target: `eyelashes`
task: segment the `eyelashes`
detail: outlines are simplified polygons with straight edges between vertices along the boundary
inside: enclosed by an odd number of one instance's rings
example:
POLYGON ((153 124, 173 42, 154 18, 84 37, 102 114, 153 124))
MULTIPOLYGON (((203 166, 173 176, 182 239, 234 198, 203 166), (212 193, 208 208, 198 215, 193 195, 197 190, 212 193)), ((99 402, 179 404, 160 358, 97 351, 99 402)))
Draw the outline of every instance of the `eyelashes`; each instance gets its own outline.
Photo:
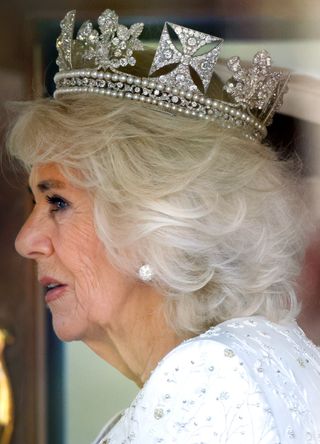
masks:
POLYGON ((64 211, 70 207, 71 205, 67 200, 62 197, 58 195, 56 195, 48 196, 50 195, 46 196, 46 199, 50 206, 50 212, 52 213, 64 211))
MULTIPOLYGON (((45 196, 45 200, 49 206, 49 213, 52 214, 56 213, 63 212, 72 206, 70 202, 68 200, 61 196, 57 194, 52 194, 54 195, 47 195, 45 196)), ((37 204, 37 202, 30 188, 29 191, 31 195, 33 207, 37 204)))

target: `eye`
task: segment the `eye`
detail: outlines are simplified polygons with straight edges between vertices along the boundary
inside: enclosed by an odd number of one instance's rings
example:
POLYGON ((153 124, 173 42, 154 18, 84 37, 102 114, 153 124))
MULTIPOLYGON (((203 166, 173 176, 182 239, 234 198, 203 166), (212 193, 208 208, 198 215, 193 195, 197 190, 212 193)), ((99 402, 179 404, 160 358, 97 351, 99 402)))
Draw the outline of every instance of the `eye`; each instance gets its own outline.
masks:
POLYGON ((48 196, 46 197, 47 201, 50 205, 50 208, 51 206, 50 212, 57 212, 66 210, 70 205, 70 203, 65 199, 60 196, 56 195, 52 195, 54 196, 48 196))

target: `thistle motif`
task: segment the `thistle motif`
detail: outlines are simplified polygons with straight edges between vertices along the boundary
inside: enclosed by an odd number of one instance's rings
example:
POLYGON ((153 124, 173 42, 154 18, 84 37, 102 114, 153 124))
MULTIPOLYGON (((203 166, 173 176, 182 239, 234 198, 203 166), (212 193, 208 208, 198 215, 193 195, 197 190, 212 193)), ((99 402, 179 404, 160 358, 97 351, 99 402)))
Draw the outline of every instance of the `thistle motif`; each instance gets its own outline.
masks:
POLYGON ((165 23, 163 31, 160 40, 150 71, 150 75, 162 68, 170 65, 177 64, 170 73, 159 76, 159 80, 174 87, 182 87, 185 89, 198 90, 191 75, 191 68, 195 71, 202 83, 201 87, 205 92, 208 87, 219 55, 223 40, 217 37, 213 36, 170 23, 165 23), (168 27, 174 30, 183 50, 178 49, 173 42, 169 34, 168 27))
POLYGON ((244 68, 241 66, 240 59, 237 55, 228 60, 227 65, 233 75, 232 79, 228 81, 224 88, 234 99, 238 103, 251 109, 255 109, 264 110, 265 107, 269 105, 279 85, 279 82, 283 81, 284 77, 283 73, 279 72, 275 72, 271 70, 272 63, 270 54, 265 50, 258 51, 253 58, 252 65, 248 68, 244 68))

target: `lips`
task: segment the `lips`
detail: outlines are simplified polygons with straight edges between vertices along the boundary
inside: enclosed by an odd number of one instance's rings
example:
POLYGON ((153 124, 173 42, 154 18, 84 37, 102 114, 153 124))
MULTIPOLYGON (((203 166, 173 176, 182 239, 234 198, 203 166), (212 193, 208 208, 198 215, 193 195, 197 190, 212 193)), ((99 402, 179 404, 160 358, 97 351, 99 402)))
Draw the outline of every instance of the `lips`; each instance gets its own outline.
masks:
POLYGON ((40 279, 39 280, 39 281, 42 286, 44 290, 45 298, 47 303, 61 296, 62 292, 63 292, 67 285, 59 281, 54 278, 48 277, 44 277, 40 279))

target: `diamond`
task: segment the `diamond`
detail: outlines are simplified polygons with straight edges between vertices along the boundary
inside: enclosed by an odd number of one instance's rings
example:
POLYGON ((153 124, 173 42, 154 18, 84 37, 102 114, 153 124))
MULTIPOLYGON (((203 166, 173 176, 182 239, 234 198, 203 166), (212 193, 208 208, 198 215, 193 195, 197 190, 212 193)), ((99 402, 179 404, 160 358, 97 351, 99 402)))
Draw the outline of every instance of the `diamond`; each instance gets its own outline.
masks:
POLYGON ((233 350, 226 348, 224 351, 224 355, 227 357, 231 358, 235 356, 234 352, 233 351, 233 350))
POLYGON ((200 66, 201 66, 201 69, 206 70, 210 69, 211 65, 207 60, 206 60, 202 62, 200 66))
POLYGON ((146 265, 142 265, 139 269, 139 276, 141 280, 146 282, 151 281, 153 276, 153 272, 151 266, 148 264, 144 264, 146 265))
POLYGON ((188 39, 188 44, 191 46, 195 46, 197 44, 197 40, 193 37, 192 37, 188 39))
POLYGON ((162 408, 156 408, 154 411, 154 415, 155 419, 159 420, 160 419, 164 416, 164 412, 162 408))
POLYGON ((185 76, 182 74, 178 74, 176 77, 176 81, 180 83, 184 81, 185 80, 185 76))

